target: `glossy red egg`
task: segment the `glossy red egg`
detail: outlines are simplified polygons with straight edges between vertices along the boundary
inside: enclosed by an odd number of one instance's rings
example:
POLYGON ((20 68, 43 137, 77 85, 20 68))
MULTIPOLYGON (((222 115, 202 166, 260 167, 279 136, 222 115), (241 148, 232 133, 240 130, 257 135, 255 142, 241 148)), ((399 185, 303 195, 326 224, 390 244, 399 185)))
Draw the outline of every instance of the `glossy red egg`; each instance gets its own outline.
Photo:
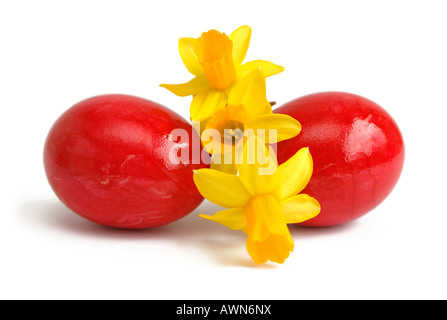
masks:
POLYGON ((66 111, 55 123, 48 135, 44 150, 44 161, 46 173, 50 184, 56 194, 65 205, 84 218, 105 226, 130 229, 140 229, 161 226, 180 219, 196 208, 203 200, 193 181, 193 170, 205 167, 204 163, 193 164, 191 148, 193 141, 200 146, 199 138, 192 129, 191 124, 174 112, 165 107, 151 101, 133 96, 116 94, 98 96, 81 101, 66 111), (178 154, 184 151, 191 161, 171 161, 170 154, 178 154), (189 134, 186 141, 170 133, 175 129, 182 129, 189 134))
POLYGON ((404 142, 400 131, 395 121, 384 109, 372 101, 357 95, 341 92, 322 92, 308 95, 289 102, 276 109, 275 113, 288 114, 300 122, 303 130, 296 138, 277 143, 278 163, 283 163, 302 147, 308 147, 314 159, 314 170, 312 178, 303 192, 315 197, 320 203, 322 208, 319 215, 301 224, 319 227, 337 225, 351 221, 369 212, 383 201, 390 193, 399 179, 404 164, 404 142))

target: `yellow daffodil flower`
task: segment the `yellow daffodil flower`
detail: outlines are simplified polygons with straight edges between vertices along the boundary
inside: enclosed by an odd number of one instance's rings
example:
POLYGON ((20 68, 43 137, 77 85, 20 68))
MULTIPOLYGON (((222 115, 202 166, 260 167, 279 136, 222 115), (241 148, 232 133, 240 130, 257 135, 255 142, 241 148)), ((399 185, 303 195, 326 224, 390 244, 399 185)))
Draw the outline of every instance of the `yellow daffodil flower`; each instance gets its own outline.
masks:
MULTIPOLYGON (((286 162, 278 166, 272 149, 268 154, 269 159, 268 166, 274 163, 276 170, 273 174, 262 174, 261 170, 266 168, 267 164, 257 159, 249 161, 247 156, 239 167, 239 175, 234 175, 211 169, 201 169, 194 171, 194 181, 201 194, 210 201, 218 205, 229 209, 223 210, 211 216, 207 215, 199 215, 202 217, 219 223, 234 230, 242 230, 247 233, 247 250, 254 262, 258 264, 270 261, 282 264, 289 256, 294 247, 294 243, 288 228, 286 224, 303 222, 316 216, 320 211, 320 205, 317 200, 305 194, 299 194, 305 187, 310 179, 313 169, 313 161, 308 148, 302 148, 286 162)), ((244 154, 248 155, 250 147, 250 142, 258 138, 250 136, 244 148, 244 154)))
POLYGON ((205 32, 198 38, 180 38, 179 43, 179 50, 182 60, 189 72, 195 76, 192 80, 186 83, 177 85, 165 84, 160 85, 179 96, 193 96, 190 108, 190 113, 192 121, 202 121, 212 116, 217 110, 221 109, 227 104, 229 92, 233 85, 254 69, 261 69, 265 78, 266 77, 282 72, 284 68, 270 62, 262 60, 256 60, 242 64, 247 52, 251 36, 251 28, 243 25, 228 36, 216 30, 205 32))
POLYGON ((234 166, 235 162, 234 159, 235 151, 238 147, 241 148, 246 138, 246 133, 263 134, 262 138, 266 144, 279 142, 297 136, 301 130, 301 126, 299 122, 290 116, 282 114, 273 114, 271 106, 266 97, 266 84, 265 79, 261 70, 256 69, 235 84, 228 97, 228 105, 215 113, 207 122, 201 136, 203 145, 205 150, 213 154, 213 159, 212 168, 231 173, 236 173, 234 166), (207 136, 208 131, 214 135, 207 136))

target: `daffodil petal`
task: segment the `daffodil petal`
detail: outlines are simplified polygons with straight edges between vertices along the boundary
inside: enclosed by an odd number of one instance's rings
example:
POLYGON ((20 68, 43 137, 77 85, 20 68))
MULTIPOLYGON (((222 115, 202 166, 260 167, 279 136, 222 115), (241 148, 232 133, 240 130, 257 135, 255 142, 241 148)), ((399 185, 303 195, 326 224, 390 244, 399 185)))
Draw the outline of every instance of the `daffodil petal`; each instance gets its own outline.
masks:
POLYGON ((244 208, 240 208, 232 208, 220 211, 213 215, 213 216, 200 214, 199 216, 206 219, 219 223, 233 230, 240 230, 245 229, 247 224, 246 221, 245 211, 244 208))
POLYGON ((236 175, 221 172, 211 169, 200 169, 194 171, 193 179, 197 188, 204 198, 220 206, 229 208, 236 207, 244 207, 250 199, 250 195, 245 188, 236 175))
POLYGON ((209 89, 194 96, 190 108, 190 113, 192 120, 197 121, 201 121, 209 118, 214 115, 215 112, 225 106, 227 102, 227 95, 224 91, 209 89))
POLYGON ((281 205, 272 194, 267 194, 260 196, 254 197, 245 208, 247 227, 247 250, 255 263, 263 263, 269 260, 273 262, 283 263, 293 249, 294 244, 286 223, 285 217, 283 214, 281 205))
POLYGON ((233 57, 235 65, 240 65, 245 58, 249 46, 252 30, 250 26, 244 25, 233 31, 229 37, 233 44, 233 57))
POLYGON ((258 116, 249 121, 247 126, 255 131, 260 130, 265 130, 266 137, 268 143, 274 143, 278 142, 292 138, 296 136, 300 133, 301 129, 301 124, 296 120, 289 115, 279 114, 267 114, 258 116), (276 136, 269 134, 272 130, 276 130, 276 136))
POLYGON ((201 76, 200 77, 196 77, 189 81, 189 82, 182 84, 161 84, 160 86, 165 88, 178 96, 185 97, 185 96, 194 95, 204 91, 204 90, 208 89, 208 85, 206 80, 205 77, 201 76))
POLYGON ((220 163, 222 164, 211 163, 210 168, 216 170, 230 174, 236 175, 237 173, 237 168, 234 164, 230 164, 220 163))
POLYGON ((287 233, 288 229, 285 218, 283 214, 281 203, 271 194, 262 195, 253 197, 245 208, 247 220, 248 233, 249 233, 251 239, 255 241, 263 241, 271 234, 280 234, 287 233))
POLYGON ((298 152, 277 168, 274 179, 275 185, 273 191, 276 195, 278 199, 283 200, 296 195, 303 190, 310 180, 313 170, 313 160, 308 148, 301 148, 298 152))
POLYGON ((238 81, 231 90, 228 97, 228 104, 234 106, 244 105, 246 112, 248 118, 264 113, 268 104, 266 96, 266 86, 265 79, 262 72, 257 69, 251 72, 245 77, 238 81))
POLYGON ((185 66, 189 72, 196 76, 199 76, 203 75, 203 69, 199 63, 198 58, 195 52, 195 45, 198 39, 192 38, 181 38, 178 45, 181 58, 185 66))
POLYGON ((248 62, 238 67, 237 72, 238 70, 238 76, 243 77, 247 75, 249 73, 254 70, 259 69, 262 71, 265 78, 279 73, 285 70, 284 67, 280 66, 268 61, 262 60, 254 60, 249 62, 248 62))
POLYGON ((321 207, 319 203, 316 199, 305 194, 301 194, 292 197, 282 201, 281 204, 283 212, 286 218, 286 223, 300 223, 310 219, 316 216, 320 213, 321 207))
POLYGON ((265 194, 271 192, 274 187, 275 178, 275 174, 277 167, 277 160, 274 151, 270 146, 266 148, 265 142, 257 136, 252 135, 248 137, 241 151, 237 150, 236 158, 236 162, 239 173, 239 178, 247 191, 254 196, 265 194))
POLYGON ((226 154, 222 153, 218 154, 214 154, 212 159, 212 163, 210 164, 210 168, 216 170, 227 173, 232 174, 237 174, 237 168, 235 164, 235 161, 234 152, 233 152, 226 154))

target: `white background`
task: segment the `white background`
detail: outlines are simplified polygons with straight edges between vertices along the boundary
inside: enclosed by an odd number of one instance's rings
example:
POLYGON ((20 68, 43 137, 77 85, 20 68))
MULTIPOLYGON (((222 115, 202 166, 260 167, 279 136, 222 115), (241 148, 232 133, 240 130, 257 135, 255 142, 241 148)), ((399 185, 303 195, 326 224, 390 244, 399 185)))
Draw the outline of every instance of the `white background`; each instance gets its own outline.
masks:
POLYGON ((446 252, 447 235, 446 182, 447 34, 447 7, 443 1, 102 1, 0 1, 0 110, 1 114, 0 295, 1 299, 447 299, 446 252), (254 29, 246 60, 263 59, 285 66, 286 71, 267 80, 268 98, 280 104, 309 93, 331 90, 345 91, 365 96, 383 106, 399 124, 406 143, 406 162, 399 184, 380 206, 355 222, 338 227, 321 229, 291 228, 295 243, 295 250, 285 264, 254 265, 245 252, 245 235, 197 217, 198 212, 211 214, 219 208, 206 202, 189 216, 165 227, 135 232, 114 230, 95 225, 73 214, 59 202, 46 181, 42 160, 43 145, 48 131, 57 117, 73 104, 90 96, 107 93, 124 93, 140 96, 160 103, 187 117, 190 98, 180 98, 159 87, 159 83, 181 83, 191 79, 178 54, 177 43, 179 37, 196 37, 212 28, 229 33, 245 23, 254 29))

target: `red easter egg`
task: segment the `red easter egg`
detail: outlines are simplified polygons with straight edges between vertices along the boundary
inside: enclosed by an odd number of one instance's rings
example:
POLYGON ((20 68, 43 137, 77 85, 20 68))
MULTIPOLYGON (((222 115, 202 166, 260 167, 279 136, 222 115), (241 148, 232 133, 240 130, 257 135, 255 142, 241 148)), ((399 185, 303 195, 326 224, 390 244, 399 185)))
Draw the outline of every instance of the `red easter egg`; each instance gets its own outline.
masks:
POLYGON ((337 225, 351 221, 364 215, 380 204, 390 193, 399 179, 404 164, 404 142, 400 131, 395 121, 382 107, 363 97, 345 92, 324 92, 307 95, 289 102, 278 108, 273 112, 290 115, 301 123, 302 131, 297 137, 278 143, 277 148, 278 162, 282 163, 303 147, 309 147, 314 163, 313 175, 308 185, 302 192, 314 197, 321 203, 321 213, 314 218, 302 223, 302 225, 319 227, 337 225))
POLYGON ((193 181, 193 170, 205 167, 202 161, 192 161, 192 144, 200 146, 199 139, 190 123, 174 112, 154 102, 134 96, 113 94, 93 97, 80 102, 69 109, 58 119, 49 132, 44 149, 44 164, 49 183, 60 200, 74 212, 87 219, 105 226, 130 229, 141 229, 164 225, 180 219, 196 208, 203 200, 193 181), (171 133, 176 129, 183 129, 187 134, 187 139, 181 139, 171 133), (182 151, 190 161, 174 161, 182 151))

